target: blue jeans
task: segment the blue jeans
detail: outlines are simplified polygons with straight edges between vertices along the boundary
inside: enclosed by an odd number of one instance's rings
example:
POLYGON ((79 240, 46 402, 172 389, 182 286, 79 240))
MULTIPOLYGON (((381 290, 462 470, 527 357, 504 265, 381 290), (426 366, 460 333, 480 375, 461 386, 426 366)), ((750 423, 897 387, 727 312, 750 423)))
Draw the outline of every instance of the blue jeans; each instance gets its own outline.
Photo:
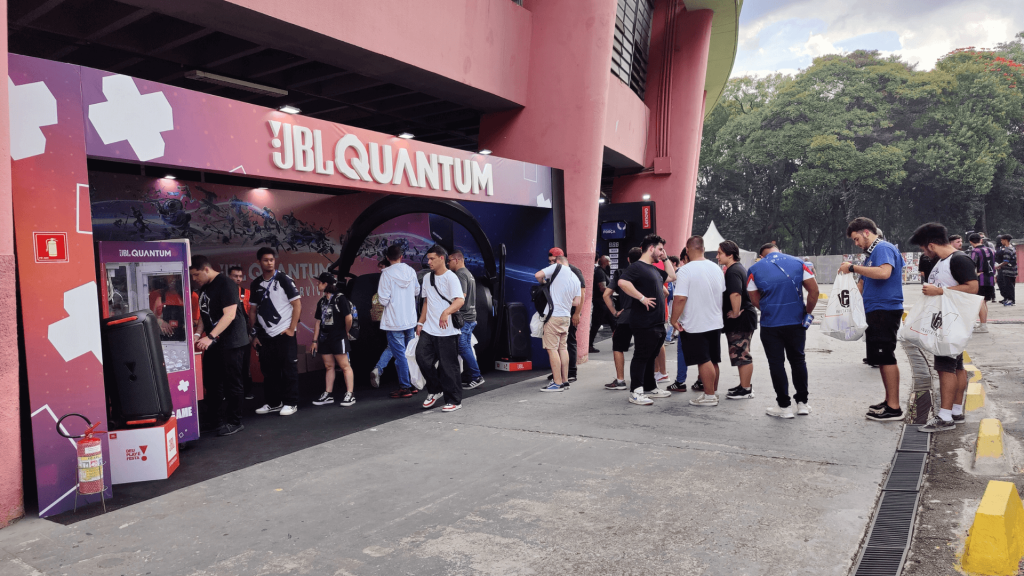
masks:
POLYGON ((468 369, 469 368, 471 380, 475 380, 481 378, 481 374, 472 345, 472 334, 478 322, 465 322, 458 340, 458 351, 468 369))
POLYGON ((687 367, 683 351, 681 333, 680 336, 677 340, 677 371, 676 382, 685 382, 687 374, 687 367))
POLYGON ((408 330, 390 331, 385 331, 387 336, 388 348, 382 353, 381 357, 376 366, 376 367, 381 374, 392 358, 394 358, 401 388, 408 388, 412 386, 409 371, 408 361, 405 354, 407 345, 415 336, 415 329, 406 329, 408 330))

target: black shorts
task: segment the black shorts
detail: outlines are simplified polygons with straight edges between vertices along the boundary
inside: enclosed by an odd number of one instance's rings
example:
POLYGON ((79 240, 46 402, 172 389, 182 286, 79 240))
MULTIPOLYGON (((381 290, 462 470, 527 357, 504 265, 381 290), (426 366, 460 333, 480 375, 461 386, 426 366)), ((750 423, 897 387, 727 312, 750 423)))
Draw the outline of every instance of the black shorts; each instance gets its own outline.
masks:
POLYGON ((957 373, 957 371, 964 370, 963 353, 962 353, 956 357, 951 357, 935 356, 933 365, 936 372, 957 373))
POLYGON ((902 320, 903 310, 877 310, 866 313, 867 327, 865 334, 867 358, 869 364, 875 366, 897 365, 895 353, 897 342, 897 334, 902 320))
POLYGON ((633 333, 631 327, 628 322, 620 322, 614 326, 612 340, 613 352, 624 352, 628 351, 631 342, 633 338, 633 333))
POLYGON ((977 294, 983 296, 986 301, 995 301, 996 299, 995 286, 979 286, 977 294))
POLYGON ((336 339, 330 338, 319 343, 318 348, 318 353, 322 355, 339 355, 346 354, 349 350, 349 346, 346 339, 336 339))
POLYGON ((721 363, 721 330, 713 330, 707 332, 699 333, 681 332, 679 337, 682 351, 687 365, 700 365, 709 362, 717 364, 721 363))

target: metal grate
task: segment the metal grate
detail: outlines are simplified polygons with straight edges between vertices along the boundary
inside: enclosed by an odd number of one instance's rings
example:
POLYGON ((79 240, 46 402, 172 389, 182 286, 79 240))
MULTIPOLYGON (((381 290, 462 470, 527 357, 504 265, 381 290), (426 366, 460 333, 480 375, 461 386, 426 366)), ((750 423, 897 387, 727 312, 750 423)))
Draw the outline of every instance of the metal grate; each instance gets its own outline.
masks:
POLYGON ((861 558, 854 576, 898 576, 901 571, 905 555, 905 552, 901 554, 894 550, 881 548, 865 548, 864 552, 861 558))
POLYGON ((923 433, 919 432, 916 426, 905 425, 897 452, 917 452, 928 453, 930 449, 930 444, 931 434, 923 433))
POLYGON ((905 491, 914 492, 919 491, 927 454, 915 452, 897 452, 883 490, 890 491, 905 491))
POLYGON ((613 38, 613 50, 611 68, 612 73, 628 85, 642 100, 645 94, 652 22, 654 5, 653 0, 618 0, 617 5, 616 20, 613 38))
POLYGON ((867 548, 892 548, 905 549, 911 540, 912 523, 920 495, 920 492, 883 492, 873 523, 870 530, 867 544, 867 548))

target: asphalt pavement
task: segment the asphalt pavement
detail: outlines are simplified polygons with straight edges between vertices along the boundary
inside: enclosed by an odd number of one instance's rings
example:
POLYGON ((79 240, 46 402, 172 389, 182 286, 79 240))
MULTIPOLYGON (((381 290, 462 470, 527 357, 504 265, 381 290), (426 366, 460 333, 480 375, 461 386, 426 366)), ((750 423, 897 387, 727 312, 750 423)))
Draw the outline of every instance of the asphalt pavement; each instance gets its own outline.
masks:
MULTIPOLYGON (((579 369, 579 381, 564 393, 540 393, 543 375, 468 398, 462 410, 447 415, 435 409, 397 419, 67 526, 30 517, 0 531, 0 575, 225 575, 304 574, 362 575, 431 574, 471 575, 568 574, 846 575, 855 559, 898 440, 900 424, 865 421, 866 407, 884 397, 878 372, 861 363, 865 345, 826 339, 812 326, 807 341, 811 415, 790 420, 771 419, 763 411, 775 401, 763 352, 755 334, 754 400, 726 401, 714 408, 689 406, 695 392, 677 394, 645 408, 627 403, 627 392, 603 390, 614 374, 609 341, 579 369)), ((911 374, 905 355, 899 351, 903 398, 911 391, 911 374)), ((724 365, 721 389, 739 384, 735 368, 724 365)))

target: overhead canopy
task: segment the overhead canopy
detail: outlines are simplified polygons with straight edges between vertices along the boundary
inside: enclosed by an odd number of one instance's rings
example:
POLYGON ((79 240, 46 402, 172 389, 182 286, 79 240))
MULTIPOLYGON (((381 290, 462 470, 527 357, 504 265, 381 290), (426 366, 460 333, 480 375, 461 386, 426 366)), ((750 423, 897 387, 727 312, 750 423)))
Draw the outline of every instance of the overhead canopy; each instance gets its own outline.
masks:
POLYGON ((713 221, 712 221, 707 231, 703 236, 704 241, 705 251, 710 251, 714 252, 718 250, 718 245, 726 239, 719 233, 713 221))

